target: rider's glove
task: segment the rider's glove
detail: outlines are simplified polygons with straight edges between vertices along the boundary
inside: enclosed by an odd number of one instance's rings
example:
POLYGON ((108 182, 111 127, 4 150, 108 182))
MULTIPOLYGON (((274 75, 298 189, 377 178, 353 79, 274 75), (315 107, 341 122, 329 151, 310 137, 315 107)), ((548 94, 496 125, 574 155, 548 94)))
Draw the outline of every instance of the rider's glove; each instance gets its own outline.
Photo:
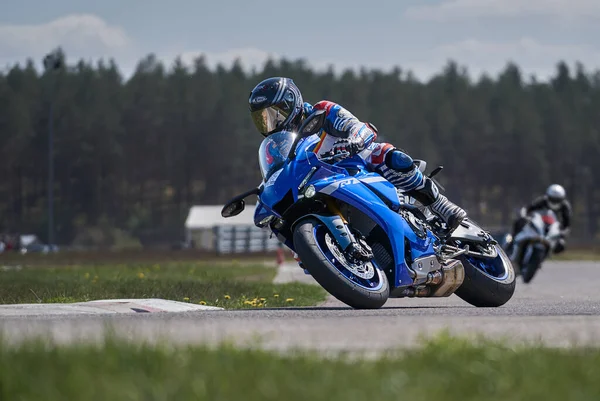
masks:
POLYGON ((313 107, 310 103, 306 102, 304 102, 303 105, 303 112, 304 116, 309 116, 314 111, 313 107))
POLYGON ((353 156, 358 153, 364 149, 364 142, 360 139, 340 139, 333 144, 332 151, 333 154, 336 159, 340 159, 353 156))

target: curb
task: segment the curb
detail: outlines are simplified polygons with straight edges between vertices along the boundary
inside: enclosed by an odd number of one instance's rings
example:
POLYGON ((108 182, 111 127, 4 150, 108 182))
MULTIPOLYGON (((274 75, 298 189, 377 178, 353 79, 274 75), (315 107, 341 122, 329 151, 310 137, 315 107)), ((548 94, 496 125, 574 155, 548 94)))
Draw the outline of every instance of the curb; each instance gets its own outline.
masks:
POLYGON ((168 312, 184 312, 199 311, 224 310, 224 308, 186 303, 182 302, 161 299, 151 298, 149 299, 119 299, 97 300, 87 302, 60 304, 61 303, 0 305, 0 316, 18 316, 51 315, 112 314, 126 314, 145 313, 168 312))

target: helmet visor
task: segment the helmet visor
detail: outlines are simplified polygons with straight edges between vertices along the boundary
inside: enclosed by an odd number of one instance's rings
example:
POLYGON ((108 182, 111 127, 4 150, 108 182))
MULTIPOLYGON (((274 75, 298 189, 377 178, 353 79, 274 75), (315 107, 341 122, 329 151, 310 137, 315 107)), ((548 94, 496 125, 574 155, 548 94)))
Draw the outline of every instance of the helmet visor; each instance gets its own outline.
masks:
POLYGON ((554 210, 558 209, 561 205, 562 201, 562 198, 552 197, 548 197, 548 204, 550 208, 554 210))
POLYGON ((264 135, 272 132, 281 127, 282 123, 287 119, 290 114, 291 110, 285 103, 272 106, 251 112, 252 119, 258 131, 264 135))

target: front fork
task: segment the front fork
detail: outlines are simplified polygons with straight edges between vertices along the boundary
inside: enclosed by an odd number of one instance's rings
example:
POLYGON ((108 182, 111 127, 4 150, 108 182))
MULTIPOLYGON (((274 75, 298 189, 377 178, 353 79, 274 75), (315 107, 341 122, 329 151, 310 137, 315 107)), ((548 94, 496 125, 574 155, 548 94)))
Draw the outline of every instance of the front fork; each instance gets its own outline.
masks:
MULTIPOLYGON (((343 215, 336 202, 333 198, 325 198, 326 211, 332 215, 328 216, 311 214, 325 224, 341 249, 345 256, 349 256, 354 259, 365 262, 371 260, 374 256, 372 250, 364 238, 359 238, 351 232, 347 219, 343 215)), ((293 256, 300 266, 303 267, 297 253, 293 252, 293 256)))
POLYGON ((342 231, 340 235, 345 238, 347 238, 347 242, 342 240, 336 235, 336 240, 341 247, 344 254, 350 256, 355 259, 366 262, 370 260, 374 257, 372 250, 363 237, 357 239, 348 226, 348 221, 343 215, 336 202, 333 198, 328 198, 325 200, 328 211, 329 211, 340 218, 342 222, 342 228, 340 225, 336 225, 335 229, 342 231))

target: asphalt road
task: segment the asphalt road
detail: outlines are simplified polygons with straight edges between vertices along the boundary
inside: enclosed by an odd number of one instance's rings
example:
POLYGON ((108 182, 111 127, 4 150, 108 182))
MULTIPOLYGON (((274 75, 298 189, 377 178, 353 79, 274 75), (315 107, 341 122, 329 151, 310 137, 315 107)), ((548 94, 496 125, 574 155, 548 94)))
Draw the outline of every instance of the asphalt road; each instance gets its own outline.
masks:
POLYGON ((104 327, 111 326, 117 334, 138 342, 165 339, 172 343, 203 343, 214 344, 225 340, 244 346, 259 346, 270 349, 310 348, 325 351, 349 350, 360 351, 382 351, 389 348, 411 346, 442 329, 448 329, 451 333, 473 335, 480 333, 520 341, 539 340, 549 345, 564 346, 579 344, 600 345, 600 262, 548 262, 528 286, 518 281, 516 294, 510 302, 500 308, 475 308, 456 297, 429 299, 391 299, 381 310, 355 311, 334 300, 329 301, 321 307, 224 311, 200 311, 176 313, 144 313, 131 315, 95 316, 13 316, 0 318, 0 331, 6 340, 17 342, 29 336, 38 335, 60 342, 102 339, 104 327))

